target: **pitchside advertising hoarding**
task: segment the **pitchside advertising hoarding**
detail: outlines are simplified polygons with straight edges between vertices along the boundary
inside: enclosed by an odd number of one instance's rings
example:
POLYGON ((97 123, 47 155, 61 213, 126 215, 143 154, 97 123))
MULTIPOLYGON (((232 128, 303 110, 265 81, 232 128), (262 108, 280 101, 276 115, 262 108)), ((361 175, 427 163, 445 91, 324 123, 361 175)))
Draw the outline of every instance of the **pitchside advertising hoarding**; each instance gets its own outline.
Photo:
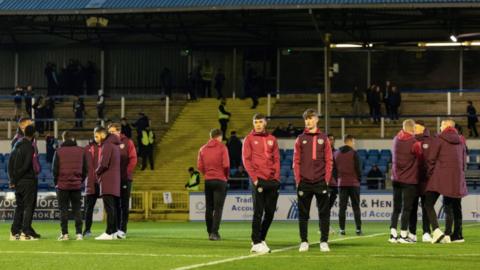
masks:
MULTIPOLYGON (((34 214, 34 220, 59 220, 60 213, 58 207, 58 203, 57 196, 55 192, 39 192, 37 196, 37 203, 36 208, 34 214)), ((0 220, 13 220, 14 212, 16 204, 15 196, 14 192, 0 192, 0 220)), ((97 200, 94 210, 93 217, 94 221, 103 221, 103 203, 101 199, 97 200)), ((83 216, 84 204, 84 197, 82 197, 82 214, 83 216)), ((70 213, 70 217, 73 217, 72 213, 70 213)))
MULTIPOLYGON (((390 220, 393 206, 392 193, 362 194, 360 199, 362 220, 369 221, 385 221, 390 220)), ((236 221, 251 220, 253 213, 253 201, 251 193, 231 193, 227 195, 222 216, 222 220, 229 221, 236 221)), ((297 220, 298 216, 297 195, 294 193, 282 193, 279 197, 275 215, 275 219, 280 221, 297 220)), ((466 196, 462 201, 463 220, 468 221, 480 221, 480 194, 466 196)), ((205 218, 205 197, 203 193, 190 193, 190 221, 203 221, 205 218)), ((318 220, 318 212, 314 198, 312 204, 310 215, 312 220, 318 220)), ((444 219, 444 214, 442 204, 442 199, 440 198, 435 206, 440 219, 444 219)), ((331 220, 338 220, 338 199, 331 211, 331 220)), ((353 220, 353 214, 349 204, 346 215, 348 220, 353 220)), ((418 216, 421 217, 421 212, 419 208, 418 216)))

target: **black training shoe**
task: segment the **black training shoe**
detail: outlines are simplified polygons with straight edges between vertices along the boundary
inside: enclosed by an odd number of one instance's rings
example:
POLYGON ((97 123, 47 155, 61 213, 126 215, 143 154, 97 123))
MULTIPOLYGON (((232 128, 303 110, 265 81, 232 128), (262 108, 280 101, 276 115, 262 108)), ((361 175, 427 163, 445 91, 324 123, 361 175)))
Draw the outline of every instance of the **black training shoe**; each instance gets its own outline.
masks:
POLYGON ((362 231, 360 230, 356 230, 356 235, 359 236, 363 235, 362 231))

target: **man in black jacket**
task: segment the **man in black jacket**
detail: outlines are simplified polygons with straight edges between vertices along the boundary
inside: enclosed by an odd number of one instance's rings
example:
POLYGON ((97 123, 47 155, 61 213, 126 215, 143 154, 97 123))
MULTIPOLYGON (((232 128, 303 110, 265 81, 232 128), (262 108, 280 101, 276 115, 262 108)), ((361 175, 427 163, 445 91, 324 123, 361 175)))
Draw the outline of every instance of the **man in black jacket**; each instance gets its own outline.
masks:
POLYGON ((25 136, 16 143, 10 157, 8 171, 10 182, 10 188, 15 190, 16 204, 14 219, 11 229, 11 233, 10 240, 36 240, 39 238, 34 235, 35 233, 31 226, 36 202, 37 188, 37 173, 38 168, 35 168, 33 160, 35 151, 32 142, 35 132, 34 127, 30 125, 25 128, 25 136))
POLYGON ((230 158, 230 167, 233 168, 238 169, 239 166, 242 165, 242 141, 237 136, 236 131, 231 131, 231 135, 229 139, 228 138, 227 146, 230 158))

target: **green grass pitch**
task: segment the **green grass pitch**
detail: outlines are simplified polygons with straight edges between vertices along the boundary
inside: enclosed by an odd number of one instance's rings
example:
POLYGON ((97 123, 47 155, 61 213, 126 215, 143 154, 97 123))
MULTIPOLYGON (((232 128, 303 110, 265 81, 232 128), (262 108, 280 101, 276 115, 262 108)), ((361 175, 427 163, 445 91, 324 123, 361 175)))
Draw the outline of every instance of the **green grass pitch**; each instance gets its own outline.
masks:
MULTIPOLYGON (((297 222, 273 222, 267 241, 273 252, 267 255, 255 256, 250 255, 250 222, 232 223, 223 222, 220 232, 224 240, 215 243, 207 240, 204 223, 190 222, 177 223, 163 222, 130 222, 128 240, 104 241, 96 241, 92 239, 81 241, 72 240, 61 242, 56 240, 59 234, 59 224, 52 222, 34 222, 34 228, 43 235, 41 240, 26 242, 8 240, 10 223, 0 223, 0 266, 4 269, 60 269, 64 270, 87 269, 132 269, 136 270, 149 269, 258 269, 266 270, 295 269, 426 269, 472 270, 480 268, 480 223, 465 223, 464 231, 465 243, 459 244, 437 244, 421 243, 404 245, 387 243, 388 224, 383 222, 367 222, 363 224, 364 236, 359 237, 355 236, 352 223, 348 224, 346 237, 331 233, 330 242, 331 253, 320 253, 318 243, 319 239, 318 223, 311 221, 309 231, 310 251, 306 253, 298 253, 299 236, 297 222)), ((95 235, 100 234, 104 228, 104 224, 96 223, 93 229, 95 235)), ((73 224, 69 224, 72 238, 73 224)), ((333 227, 338 228, 335 221, 333 227)))

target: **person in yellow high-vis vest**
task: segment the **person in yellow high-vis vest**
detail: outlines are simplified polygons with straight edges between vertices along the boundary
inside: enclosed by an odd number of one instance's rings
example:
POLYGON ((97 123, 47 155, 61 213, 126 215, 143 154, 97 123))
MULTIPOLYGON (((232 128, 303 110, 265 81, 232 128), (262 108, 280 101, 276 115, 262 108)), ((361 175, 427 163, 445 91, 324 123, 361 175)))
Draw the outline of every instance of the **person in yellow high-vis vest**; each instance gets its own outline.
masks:
POLYGON ((185 188, 189 191, 199 191, 200 178, 200 174, 197 170, 196 172, 193 167, 191 167, 187 170, 189 171, 190 177, 188 181, 185 185, 185 188))
POLYGON ((230 119, 231 115, 231 113, 225 110, 226 103, 226 99, 222 97, 221 102, 218 108, 218 115, 220 126, 220 128, 222 132, 223 140, 227 140, 226 133, 228 127, 228 123, 230 119))
POLYGON ((142 144, 142 166, 141 170, 145 170, 145 169, 147 165, 147 160, 149 160, 151 170, 154 170, 153 149, 154 148, 155 136, 153 132, 150 128, 151 127, 146 127, 142 132, 141 142, 142 144))

